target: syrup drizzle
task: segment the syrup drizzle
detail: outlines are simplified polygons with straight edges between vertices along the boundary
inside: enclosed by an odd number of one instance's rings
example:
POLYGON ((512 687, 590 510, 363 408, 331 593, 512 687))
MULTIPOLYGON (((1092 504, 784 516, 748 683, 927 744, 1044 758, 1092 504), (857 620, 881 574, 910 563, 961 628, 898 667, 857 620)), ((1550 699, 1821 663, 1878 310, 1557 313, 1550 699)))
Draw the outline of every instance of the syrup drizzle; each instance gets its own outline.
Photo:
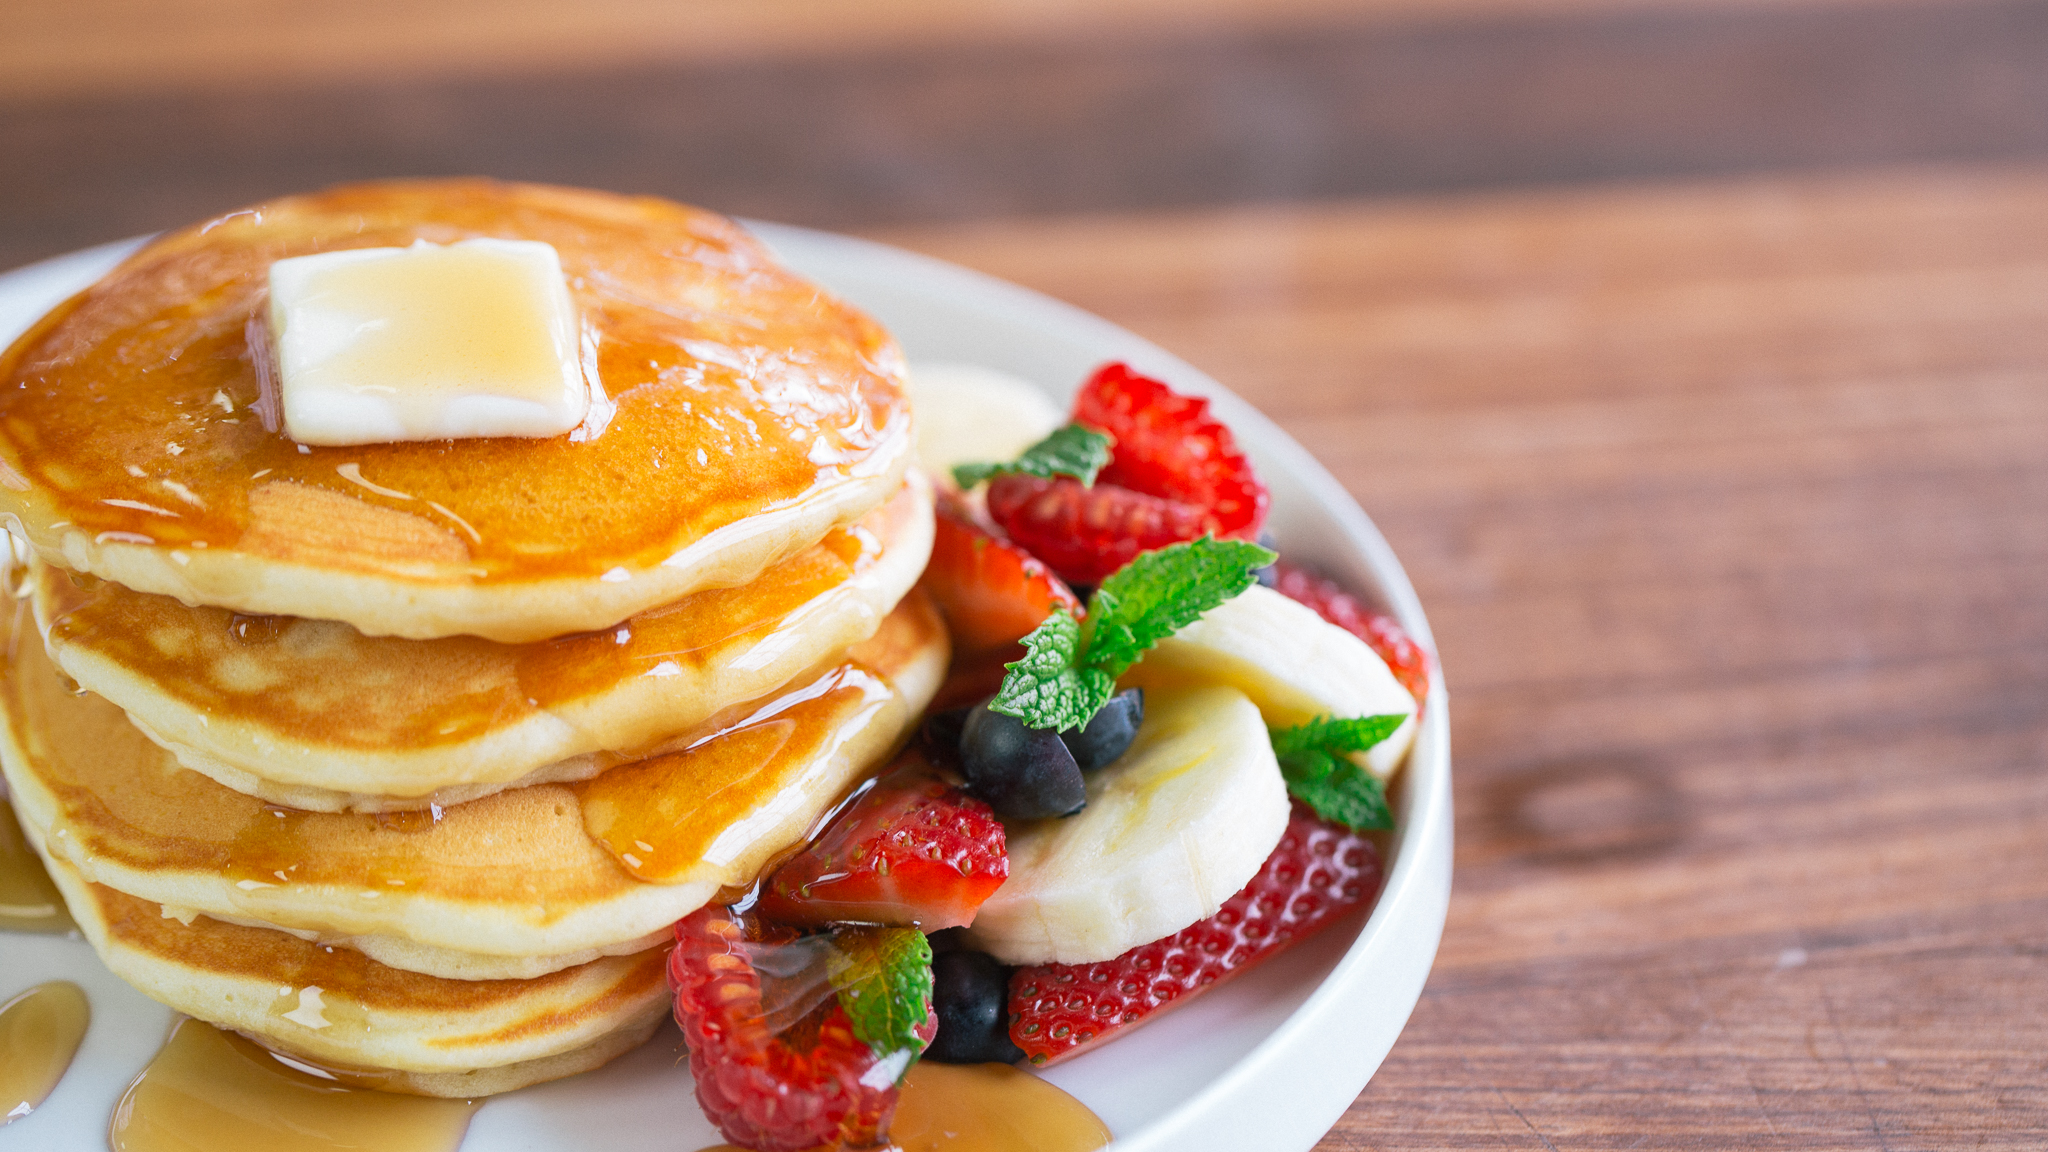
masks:
POLYGON ((379 1152, 455 1152, 480 1102, 397 1095, 346 1086, 327 1074, 269 1052, 250 1041, 195 1020, 180 1019, 161 1050, 128 1087, 114 1113, 107 1141, 112 1152, 184 1152, 201 1147, 213 1152, 267 1152, 284 1147, 312 1152, 373 1149, 379 1152))
POLYGON ((45 1100, 66 1072, 84 1036, 90 1019, 90 1007, 84 990, 69 981, 53 981, 33 987, 0 1006, 0 1111, 0 1126, 27 1116, 45 1100))
POLYGON ((0 796, 0 930, 64 935, 75 927, 62 899, 41 861, 27 842, 8 800, 0 796))
MULTIPOLYGON (((889 1131, 891 1143, 880 1152, 1094 1152, 1109 1145, 1112 1133, 1084 1104, 1059 1088, 1027 1072, 1002 1064, 960 1065, 921 1062, 912 1067, 900 1089, 899 1101, 889 1131)), ((736 1146, 722 1143, 700 1152, 747 1152, 736 1146)))

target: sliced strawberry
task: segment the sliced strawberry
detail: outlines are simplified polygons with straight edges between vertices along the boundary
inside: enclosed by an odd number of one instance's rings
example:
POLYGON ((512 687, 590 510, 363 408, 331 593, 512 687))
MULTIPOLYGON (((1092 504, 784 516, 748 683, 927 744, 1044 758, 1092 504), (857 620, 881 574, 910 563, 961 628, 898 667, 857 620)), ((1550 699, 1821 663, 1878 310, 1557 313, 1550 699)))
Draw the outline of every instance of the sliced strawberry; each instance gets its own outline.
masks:
POLYGON ((1076 965, 1049 964, 1019 969, 1009 984, 1010 1037, 1036 1066, 1065 1060, 1247 969, 1375 897, 1382 879, 1378 850, 1365 836, 1323 821, 1297 801, 1284 837, 1256 876, 1213 916, 1165 939, 1142 945, 1108 961, 1076 965))
POLYGON ((1215 532, 1213 519, 1198 505, 1141 493, 1099 480, 1091 489, 1072 479, 1004 475, 991 482, 987 496, 989 513, 1015 542, 1043 560, 1069 582, 1096 585, 1141 553, 1215 532))
POLYGON ((1428 657, 1392 616, 1370 610, 1334 582, 1282 563, 1274 564, 1274 585, 1281 593, 1316 610, 1324 619, 1363 639, 1384 660, 1395 677, 1420 704, 1426 697, 1429 683, 1428 657))
POLYGON ((938 510, 932 556, 919 586, 932 596, 948 625, 957 657, 969 658, 1015 644, 1059 607, 1079 615, 1082 608, 1073 593, 1045 564, 1015 544, 995 536, 976 525, 966 513, 941 501, 938 510))
POLYGON ((864 1147, 881 1142, 898 1097, 891 1077, 869 1076, 877 1057, 855 1034, 847 1015, 827 991, 791 1023, 764 1003, 763 981, 754 959, 761 946, 748 940, 746 930, 718 908, 704 908, 679 922, 668 966, 676 1019, 687 1042, 697 1098, 706 1115, 732 1143, 761 1152, 794 1152, 822 1145, 864 1147))
POLYGON ((1079 389, 1073 413, 1073 420, 1112 434, 1115 441, 1110 462, 1096 481, 1195 506, 1205 511, 1217 536, 1255 539, 1264 521, 1269 497, 1227 427, 1210 415, 1208 400, 1179 394, 1158 380, 1138 375, 1119 362, 1103 366, 1079 389))
POLYGON ((1009 875, 1003 827, 987 804, 941 779, 921 758, 912 752, 845 811, 808 848, 776 870, 767 883, 754 910, 772 922, 812 925, 843 922, 914 926, 928 932, 970 924, 978 907, 1009 875))

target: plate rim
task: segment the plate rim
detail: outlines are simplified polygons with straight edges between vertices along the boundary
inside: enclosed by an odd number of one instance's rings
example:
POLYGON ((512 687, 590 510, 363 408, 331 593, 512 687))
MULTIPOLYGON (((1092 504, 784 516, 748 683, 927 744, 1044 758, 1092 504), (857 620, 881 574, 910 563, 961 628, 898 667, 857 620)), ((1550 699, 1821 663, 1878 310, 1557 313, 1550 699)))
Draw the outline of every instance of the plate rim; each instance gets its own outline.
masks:
MULTIPOLYGON (((1138 369, 1169 378, 1176 388, 1207 396, 1237 437, 1278 460, 1343 534, 1338 548, 1361 559, 1382 601, 1432 658, 1430 686, 1400 805, 1404 819, 1392 842, 1390 866, 1374 908, 1334 965, 1299 1005, 1253 1047, 1186 1098, 1112 1146, 1119 1152, 1162 1152, 1200 1147, 1312 1148, 1365 1087, 1412 1014, 1438 948, 1448 908, 1453 833, 1448 693, 1427 616, 1397 556, 1362 507, 1326 468, 1271 419, 1194 365, 1112 321, 1032 289, 948 261, 874 240, 792 225, 743 219, 746 226, 804 274, 819 278, 808 264, 834 258, 874 269, 893 268, 919 286, 985 300, 1023 322, 1074 332, 1093 342, 1121 348, 1138 369), (1380 1005, 1399 1004, 1398 1021, 1381 1043, 1359 1051, 1340 1082, 1356 1082, 1340 1100, 1328 1077, 1302 1074, 1323 1069, 1319 1056, 1340 1037, 1341 1008, 1370 994, 1380 1005), (1271 1103, 1275 1095, 1291 1098, 1274 1123, 1248 1124, 1239 1103, 1249 1096, 1271 1103), (1380 977, 1397 975, 1392 988, 1380 977), (1414 933, 1429 937, 1423 948, 1414 933)), ((72 284, 90 268, 94 279, 149 239, 146 235, 85 248, 0 273, 0 318, 35 297, 48 297, 51 284, 72 284)), ((0 331, 0 339, 11 343, 21 330, 0 331)), ((42 314, 24 313, 23 330, 42 314)))

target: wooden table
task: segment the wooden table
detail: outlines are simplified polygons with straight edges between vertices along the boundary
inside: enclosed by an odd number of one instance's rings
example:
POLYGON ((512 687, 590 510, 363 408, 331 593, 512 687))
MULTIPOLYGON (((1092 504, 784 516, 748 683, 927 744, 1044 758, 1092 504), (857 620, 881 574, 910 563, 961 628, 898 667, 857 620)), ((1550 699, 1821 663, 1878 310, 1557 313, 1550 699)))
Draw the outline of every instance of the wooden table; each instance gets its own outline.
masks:
POLYGON ((1956 170, 898 231, 884 237, 1017 280, 1098 311, 1177 351, 1259 404, 1332 468, 1391 539, 1431 615, 1453 699, 1458 854, 1450 917, 1434 973, 1405 1035, 1323 1148, 1766 1149, 2040 1148, 2048 1144, 2048 169, 1956 170))
POLYGON ((727 209, 863 231, 1068 298, 1171 348, 1263 407, 1333 469, 1393 541, 1432 616, 1453 695, 1458 853, 1451 915, 1435 972, 1406 1034, 1324 1149, 2037 1149, 2048 1145, 2048 167, 2048 19, 2020 3, 1674 3, 1589 0, 1174 5, 1199 19, 1149 41, 1164 9, 1140 0, 1067 7, 1042 22, 1016 6, 877 0, 878 26, 817 3, 708 4, 715 38, 677 34, 670 6, 615 0, 549 57, 560 5, 516 4, 472 42, 457 19, 378 42, 277 31, 224 0, 151 24, 123 0, 95 0, 105 25, 63 24, 70 6, 23 6, 0 79, 0 255, 10 264, 342 176, 471 169, 697 196, 727 209), (1203 114, 1170 123, 1126 98, 1160 91, 1203 114), (795 11, 810 21, 780 32, 750 14, 795 11))

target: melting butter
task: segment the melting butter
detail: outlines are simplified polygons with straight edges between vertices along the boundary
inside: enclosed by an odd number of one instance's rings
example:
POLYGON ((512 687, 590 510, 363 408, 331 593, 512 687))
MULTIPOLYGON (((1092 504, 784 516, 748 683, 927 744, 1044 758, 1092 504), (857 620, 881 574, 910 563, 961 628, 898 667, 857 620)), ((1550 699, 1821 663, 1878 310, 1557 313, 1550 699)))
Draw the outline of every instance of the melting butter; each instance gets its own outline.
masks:
POLYGON ((410 247, 347 249, 276 261, 269 267, 269 330, 276 357, 276 384, 287 433, 299 443, 324 446, 498 436, 547 437, 576 429, 589 411, 591 388, 585 383, 576 313, 555 248, 537 241, 478 238, 443 247, 422 240, 410 247))

